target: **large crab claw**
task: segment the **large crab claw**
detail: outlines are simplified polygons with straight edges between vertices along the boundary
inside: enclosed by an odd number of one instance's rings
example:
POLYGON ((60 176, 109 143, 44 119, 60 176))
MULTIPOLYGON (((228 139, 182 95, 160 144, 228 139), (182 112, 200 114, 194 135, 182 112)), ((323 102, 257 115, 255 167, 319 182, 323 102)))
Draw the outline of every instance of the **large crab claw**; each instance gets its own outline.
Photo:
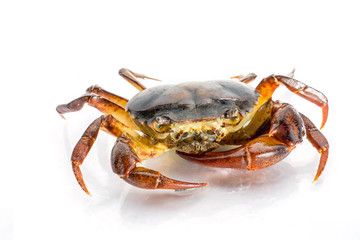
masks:
POLYGON ((297 144, 301 142, 304 135, 304 127, 306 131, 308 139, 321 155, 318 169, 314 181, 318 179, 322 172, 327 162, 329 146, 327 140, 309 119, 305 116, 298 113, 290 104, 281 104, 277 103, 271 121, 270 131, 266 134, 260 136, 237 148, 228 151, 214 152, 209 152, 201 155, 189 154, 177 151, 178 155, 187 160, 201 164, 214 167, 242 169, 254 170, 266 168, 278 162, 283 159, 294 149, 297 144))
POLYGON ((156 171, 142 167, 137 166, 140 161, 139 157, 134 152, 138 148, 142 148, 139 150, 141 158, 144 159, 158 155, 165 151, 167 149, 157 146, 151 146, 135 132, 118 121, 110 115, 106 116, 102 116, 91 123, 84 133, 74 149, 71 159, 74 174, 81 188, 89 195, 91 195, 85 184, 80 168, 97 137, 99 130, 102 129, 110 133, 115 136, 119 136, 117 141, 113 148, 111 158, 113 171, 127 182, 137 187, 147 189, 181 189, 196 188, 206 186, 208 183, 193 183, 180 181, 169 178, 156 171))
POLYGON ((139 157, 135 153, 131 146, 135 145, 134 141, 124 136, 120 136, 117 141, 114 147, 113 147, 111 159, 113 171, 117 174, 123 179, 130 184, 140 188, 149 189, 182 189, 195 188, 202 187, 207 185, 207 183, 193 183, 175 180, 164 176, 160 172, 156 171, 143 167, 137 166, 137 163, 140 163, 139 157))

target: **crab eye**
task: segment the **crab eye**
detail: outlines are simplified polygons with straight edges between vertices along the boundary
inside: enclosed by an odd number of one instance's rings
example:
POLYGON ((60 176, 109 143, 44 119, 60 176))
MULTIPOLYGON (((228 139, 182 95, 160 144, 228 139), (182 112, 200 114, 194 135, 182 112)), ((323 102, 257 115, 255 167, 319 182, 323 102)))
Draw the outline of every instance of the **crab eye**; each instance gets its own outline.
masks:
POLYGON ((154 125, 155 130, 159 132, 164 132, 168 130, 169 130, 171 122, 171 120, 167 117, 161 116, 157 116, 159 117, 156 117, 154 125))
POLYGON ((223 122, 226 124, 230 124, 234 125, 240 122, 241 118, 239 111, 236 109, 233 109, 225 111, 223 115, 222 114, 223 122))

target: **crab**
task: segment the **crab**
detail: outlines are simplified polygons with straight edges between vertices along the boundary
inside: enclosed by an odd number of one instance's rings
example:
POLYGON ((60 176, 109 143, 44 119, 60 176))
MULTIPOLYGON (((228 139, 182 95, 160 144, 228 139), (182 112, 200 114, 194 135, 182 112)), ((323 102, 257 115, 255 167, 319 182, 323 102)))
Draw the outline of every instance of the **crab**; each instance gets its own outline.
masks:
POLYGON ((107 91, 96 85, 89 87, 84 95, 68 103, 57 106, 56 110, 60 115, 81 110, 86 103, 104 114, 91 123, 75 146, 71 158, 72 168, 78 183, 85 192, 90 195, 87 187, 84 182, 80 168, 97 137, 100 129, 117 138, 111 152, 112 170, 128 183, 143 189, 184 189, 204 187, 208 183, 195 183, 176 180, 167 177, 157 171, 146 168, 141 165, 142 161, 155 157, 173 148, 179 156, 192 162, 212 167, 254 170, 266 168, 277 163, 286 157, 303 139, 304 135, 320 153, 320 160, 314 182, 318 179, 325 167, 329 152, 329 145, 327 140, 317 127, 304 115, 300 113, 290 104, 272 100, 273 93, 281 84, 292 92, 322 108, 322 121, 320 129, 324 127, 328 114, 328 101, 325 95, 317 90, 293 78, 294 70, 287 75, 271 75, 262 79, 255 89, 247 84, 256 78, 255 74, 242 75, 226 80, 199 82, 189 82, 173 85, 161 85, 147 89, 138 79, 147 79, 158 80, 123 68, 118 72, 122 77, 140 91, 130 101, 107 91), (222 151, 211 151, 223 145, 237 145, 234 149, 222 151))

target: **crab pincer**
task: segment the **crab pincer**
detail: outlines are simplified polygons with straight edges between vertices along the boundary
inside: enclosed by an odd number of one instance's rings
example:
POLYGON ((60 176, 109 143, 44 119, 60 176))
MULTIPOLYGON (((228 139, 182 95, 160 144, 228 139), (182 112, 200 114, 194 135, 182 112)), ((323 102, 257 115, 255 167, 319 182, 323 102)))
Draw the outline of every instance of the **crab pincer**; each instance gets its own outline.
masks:
POLYGON ((132 145, 131 140, 123 136, 119 137, 112 151, 111 158, 113 172, 117 174, 123 179, 130 184, 140 188, 149 189, 182 189, 195 188, 202 187, 207 185, 207 183, 193 183, 175 180, 167 177, 163 175, 159 172, 143 167, 136 166, 140 161, 137 155, 133 151, 130 146, 132 145))
POLYGON ((306 130, 307 137, 314 147, 318 150, 321 155, 318 169, 314 181, 318 179, 322 172, 327 162, 329 145, 326 139, 310 120, 305 116, 299 113, 289 104, 277 102, 273 107, 274 112, 271 121, 270 130, 268 134, 263 134, 239 147, 228 151, 213 152, 209 152, 202 154, 189 154, 177 151, 176 153, 181 157, 190 161, 203 165, 221 168, 228 168, 241 169, 256 170, 265 168, 275 164, 283 159, 295 148, 297 144, 301 143, 306 130))

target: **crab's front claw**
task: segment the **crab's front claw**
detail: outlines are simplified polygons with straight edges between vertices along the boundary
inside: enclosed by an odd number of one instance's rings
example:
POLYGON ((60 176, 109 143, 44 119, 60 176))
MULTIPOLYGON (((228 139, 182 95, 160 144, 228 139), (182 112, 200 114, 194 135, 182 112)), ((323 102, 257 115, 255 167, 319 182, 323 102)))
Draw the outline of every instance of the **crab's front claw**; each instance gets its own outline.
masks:
POLYGON ((177 151, 176 153, 181 157, 187 160, 204 165, 213 167, 243 169, 254 170, 265 168, 275 164, 286 157, 296 146, 297 144, 301 142, 304 135, 304 130, 306 130, 306 136, 311 143, 319 152, 321 156, 317 172, 314 181, 316 181, 324 170, 328 158, 329 150, 329 145, 327 140, 311 121, 306 116, 298 113, 290 104, 276 102, 274 106, 274 112, 271 120, 271 124, 269 133, 264 134, 256 138, 237 148, 231 150, 218 152, 208 152, 201 155, 189 154, 177 151))
POLYGON ((122 177, 128 183, 137 187, 147 189, 185 189, 202 187, 207 185, 207 183, 193 183, 180 181, 176 180, 166 177, 159 172, 149 169, 142 167, 137 167, 132 170, 130 174, 122 177))
MULTIPOLYGON (((207 185, 207 183, 193 183, 180 181, 169 178, 163 175, 159 172, 143 167, 136 166, 140 162, 139 158, 134 152, 134 141, 124 136, 120 136, 113 149, 111 158, 113 171, 117 174, 123 179, 130 184, 137 187, 145 189, 185 189, 202 187, 207 185)), ((144 148, 141 150, 146 151, 146 149, 144 148)))
POLYGON ((200 155, 193 154, 189 154, 177 151, 176 153, 181 157, 192 162, 208 166, 220 168, 225 168, 244 169, 253 170, 262 169, 270 166, 278 162, 287 156, 291 150, 290 148, 283 143, 272 137, 265 136, 261 136, 251 141, 245 145, 239 147, 231 150, 226 151, 214 152, 208 152, 204 154, 200 155))

